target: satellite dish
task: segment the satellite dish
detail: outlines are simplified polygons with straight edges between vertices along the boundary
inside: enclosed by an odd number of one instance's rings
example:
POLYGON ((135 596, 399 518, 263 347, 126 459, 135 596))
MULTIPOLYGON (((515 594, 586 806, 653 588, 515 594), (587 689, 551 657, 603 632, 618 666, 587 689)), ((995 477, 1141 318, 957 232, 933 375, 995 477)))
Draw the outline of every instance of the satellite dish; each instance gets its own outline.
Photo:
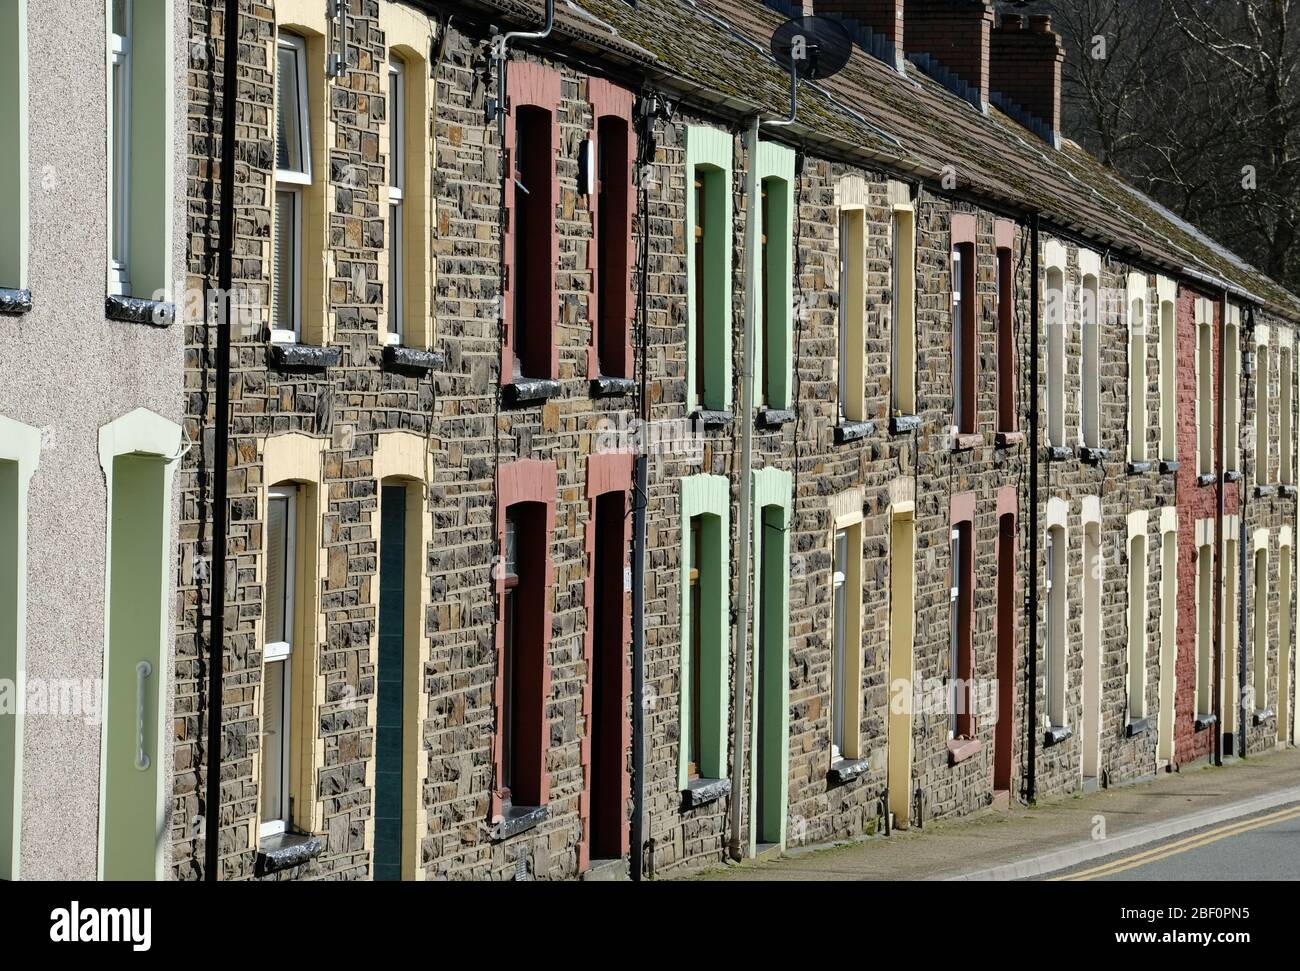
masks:
POLYGON ((789 71, 791 79, 791 109, 788 119, 766 122, 773 127, 792 124, 797 116, 797 84, 799 79, 812 80, 829 77, 843 69, 851 56, 854 43, 851 34, 839 20, 821 16, 803 16, 789 19, 774 32, 771 43, 771 51, 775 60, 789 71))

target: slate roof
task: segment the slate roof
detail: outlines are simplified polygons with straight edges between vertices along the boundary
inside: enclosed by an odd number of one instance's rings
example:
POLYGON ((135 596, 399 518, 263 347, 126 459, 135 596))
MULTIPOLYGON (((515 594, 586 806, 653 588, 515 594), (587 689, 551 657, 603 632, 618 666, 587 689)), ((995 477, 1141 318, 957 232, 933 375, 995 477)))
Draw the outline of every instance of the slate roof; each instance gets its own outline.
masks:
MULTIPOLYGON (((1063 231, 1102 251, 1111 250, 1154 269, 1211 286, 1226 284, 1238 298, 1257 302, 1274 313, 1300 322, 1300 299, 1208 237, 1132 187, 1068 139, 1057 150, 996 106, 984 114, 909 61, 904 74, 858 47, 843 72, 821 82, 800 84, 799 122, 767 137, 807 142, 811 149, 938 184, 947 165, 955 169, 959 195, 1020 215, 1039 211, 1046 231, 1063 231)), ((789 76, 768 53, 768 38, 793 10, 782 0, 637 0, 635 8, 626 0, 556 0, 556 28, 541 49, 572 47, 609 66, 649 77, 689 104, 739 118, 756 112, 783 118, 789 111, 789 76)), ((544 0, 460 0, 458 6, 491 15, 509 29, 538 28, 544 16, 544 0)))

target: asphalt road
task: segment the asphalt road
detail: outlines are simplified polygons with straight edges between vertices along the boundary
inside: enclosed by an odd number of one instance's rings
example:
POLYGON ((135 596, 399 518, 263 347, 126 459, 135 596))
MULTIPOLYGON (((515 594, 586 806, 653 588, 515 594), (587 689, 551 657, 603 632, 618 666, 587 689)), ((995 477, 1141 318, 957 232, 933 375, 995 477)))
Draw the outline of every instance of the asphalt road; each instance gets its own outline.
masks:
POLYGON ((1098 860, 1047 876, 1049 880, 1169 881, 1199 880, 1208 881, 1263 881, 1300 880, 1300 803, 1180 835, 1170 839, 1098 860))

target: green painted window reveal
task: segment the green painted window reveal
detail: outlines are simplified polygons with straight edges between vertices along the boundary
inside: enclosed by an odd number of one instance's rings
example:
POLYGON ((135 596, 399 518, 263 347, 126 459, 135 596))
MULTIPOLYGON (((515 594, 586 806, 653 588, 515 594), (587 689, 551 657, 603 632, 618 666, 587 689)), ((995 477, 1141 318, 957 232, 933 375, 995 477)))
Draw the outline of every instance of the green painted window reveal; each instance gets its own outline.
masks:
POLYGON ((401 880, 402 853, 404 668, 405 661, 406 487, 384 485, 381 494, 380 560, 379 569, 380 598, 379 606, 376 738, 375 851, 374 880, 401 880))
POLYGON ((693 408, 724 411, 731 408, 732 238, 732 174, 733 138, 728 132, 692 125, 687 129, 686 150, 687 174, 692 183, 686 195, 687 217, 687 309, 688 313, 687 356, 688 400, 693 408))
POLYGON ((21 827, 22 756, 23 721, 15 687, 23 682, 26 606, 26 505, 27 485, 39 459, 40 437, 36 429, 0 417, 0 880, 16 880, 20 877, 18 852, 21 827))
POLYGON ((170 300, 172 253, 172 192, 162 190, 173 183, 173 25, 171 0, 107 0, 108 124, 109 248, 109 290, 144 299, 170 300))
POLYGON ((751 850, 758 844, 784 844, 786 836, 786 807, 788 791, 789 684, 789 537, 792 477, 789 473, 772 467, 753 472, 754 623, 753 660, 755 695, 752 701, 751 744, 750 840, 751 850))
POLYGON ((0 0, 0 131, 5 135, 0 140, 0 209, 6 214, 0 221, 0 287, 18 289, 27 287, 28 210, 27 37, 26 0, 0 0))
POLYGON ((788 409, 791 405, 793 247, 792 225, 793 205, 794 154, 791 149, 769 142, 760 142, 757 151, 758 181, 761 188, 759 265, 753 277, 760 285, 758 305, 761 313, 761 325, 756 330, 756 363, 762 404, 774 409, 788 409))
POLYGON ((726 477, 703 474, 683 479, 680 562, 682 573, 681 636, 681 672, 679 788, 685 789, 692 776, 716 780, 726 776, 728 699, 727 659, 729 646, 730 484, 726 477))
POLYGON ((171 557, 167 556, 166 466, 161 457, 142 455, 118 455, 112 462, 112 475, 109 598, 103 754, 102 878, 152 880, 160 877, 161 847, 165 839, 160 792, 162 757, 159 746, 160 689, 164 676, 160 646, 165 632, 164 598, 171 557))

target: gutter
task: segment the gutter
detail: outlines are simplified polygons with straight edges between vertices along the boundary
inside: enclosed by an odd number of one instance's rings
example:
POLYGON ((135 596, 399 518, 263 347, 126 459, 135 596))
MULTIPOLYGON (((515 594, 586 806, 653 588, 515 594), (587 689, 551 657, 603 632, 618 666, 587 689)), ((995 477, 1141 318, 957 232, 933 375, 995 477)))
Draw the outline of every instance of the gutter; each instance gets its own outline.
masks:
POLYGON ((749 644, 750 609, 751 503, 753 459, 752 447, 756 296, 757 283, 753 271, 758 259, 758 230, 755 204, 759 198, 757 157, 760 117, 756 114, 751 118, 745 137, 747 160, 745 195, 748 206, 745 223, 745 283, 743 325, 744 353, 742 371, 740 406, 737 410, 742 432, 740 497, 738 523, 739 533, 739 581, 733 678, 733 763, 732 767, 730 853, 734 860, 744 859, 744 847, 741 838, 745 800, 743 796, 746 680, 746 660, 749 644))
POLYGON ((221 319, 217 322, 215 431, 214 435, 212 578, 209 607, 207 712, 208 728, 206 748, 204 878, 209 883, 218 879, 220 829, 223 708, 225 578, 228 537, 227 485, 230 412, 229 399, 234 232, 235 207, 236 115, 235 106, 238 99, 238 47, 240 31, 240 11, 236 0, 225 0, 223 8, 226 29, 223 50, 223 98, 220 175, 218 294, 221 298, 221 319))

